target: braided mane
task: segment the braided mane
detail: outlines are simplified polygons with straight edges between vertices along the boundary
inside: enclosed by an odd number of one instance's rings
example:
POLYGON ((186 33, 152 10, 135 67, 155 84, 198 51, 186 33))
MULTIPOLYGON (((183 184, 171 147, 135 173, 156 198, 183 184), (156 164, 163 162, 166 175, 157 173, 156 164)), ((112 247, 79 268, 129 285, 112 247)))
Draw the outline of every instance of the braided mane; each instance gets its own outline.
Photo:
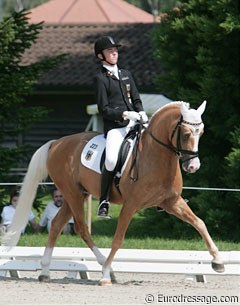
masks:
POLYGON ((181 107, 179 106, 183 103, 185 103, 188 108, 190 108, 190 104, 183 101, 174 101, 169 103, 168 103, 164 105, 155 111, 152 116, 151 119, 160 111, 161 111, 166 108, 177 106, 181 107))

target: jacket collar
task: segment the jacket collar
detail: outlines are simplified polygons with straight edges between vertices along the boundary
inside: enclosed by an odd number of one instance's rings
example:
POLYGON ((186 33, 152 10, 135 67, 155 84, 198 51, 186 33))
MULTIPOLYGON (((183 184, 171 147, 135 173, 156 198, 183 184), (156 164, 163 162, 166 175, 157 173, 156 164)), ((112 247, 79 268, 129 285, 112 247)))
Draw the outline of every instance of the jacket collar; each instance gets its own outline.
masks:
MULTIPOLYGON (((113 79, 119 80, 114 74, 113 72, 109 70, 105 67, 102 66, 102 71, 107 77, 111 77, 113 79)), ((117 70, 120 71, 120 69, 117 70)))

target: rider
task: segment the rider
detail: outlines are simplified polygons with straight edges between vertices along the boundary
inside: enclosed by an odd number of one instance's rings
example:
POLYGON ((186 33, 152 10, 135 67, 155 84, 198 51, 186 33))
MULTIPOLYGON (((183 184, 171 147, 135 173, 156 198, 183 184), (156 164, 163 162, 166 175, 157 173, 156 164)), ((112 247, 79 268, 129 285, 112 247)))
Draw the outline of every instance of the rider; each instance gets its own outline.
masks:
POLYGON ((148 121, 148 117, 144 111, 140 97, 131 73, 127 70, 118 68, 118 49, 121 45, 115 41, 111 36, 104 36, 95 41, 95 55, 102 63, 101 70, 95 75, 95 83, 96 97, 99 113, 103 116, 104 132, 106 139, 106 159, 102 170, 101 183, 101 194, 97 212, 98 217, 109 218, 108 213, 110 203, 109 202, 109 195, 114 176, 114 170, 117 162, 119 149, 125 136, 133 125, 141 118, 144 124, 148 121))

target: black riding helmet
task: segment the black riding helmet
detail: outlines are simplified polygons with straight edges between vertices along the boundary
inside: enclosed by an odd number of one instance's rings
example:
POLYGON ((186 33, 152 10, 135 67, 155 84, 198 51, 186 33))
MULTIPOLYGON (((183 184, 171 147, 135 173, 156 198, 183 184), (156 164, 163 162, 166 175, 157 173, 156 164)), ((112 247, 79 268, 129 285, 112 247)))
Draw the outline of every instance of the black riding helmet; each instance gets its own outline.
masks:
POLYGON ((95 52, 96 58, 98 54, 102 54, 103 58, 104 58, 103 52, 101 52, 105 49, 106 49, 114 47, 120 47, 121 45, 115 42, 113 38, 110 36, 104 36, 100 38, 95 42, 94 50, 95 48, 95 52))

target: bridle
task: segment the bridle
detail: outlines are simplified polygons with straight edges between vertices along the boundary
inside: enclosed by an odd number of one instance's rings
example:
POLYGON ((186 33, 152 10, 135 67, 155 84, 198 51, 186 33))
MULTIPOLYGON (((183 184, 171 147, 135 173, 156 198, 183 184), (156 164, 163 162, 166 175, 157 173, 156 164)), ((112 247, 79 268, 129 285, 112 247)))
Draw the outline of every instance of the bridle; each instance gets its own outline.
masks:
MULTIPOLYGON (((195 158, 199 156, 199 155, 198 151, 186 150, 185 150, 181 148, 180 131, 182 123, 189 125, 196 126, 198 126, 202 124, 202 122, 197 123, 193 123, 185 121, 182 116, 181 116, 173 130, 171 137, 171 141, 177 131, 177 134, 176 147, 167 144, 161 141, 154 136, 150 130, 146 127, 141 118, 135 126, 136 136, 137 134, 136 144, 134 147, 132 164, 130 168, 130 172, 132 172, 133 168, 136 166, 138 147, 142 130, 143 129, 145 130, 148 135, 150 135, 153 140, 162 146, 170 150, 179 156, 180 161, 183 163, 195 158), (191 157, 186 157, 186 156, 190 156, 191 157)), ((138 180, 138 170, 135 177, 131 174, 130 178, 134 181, 134 182, 138 180)))
POLYGON ((170 150, 179 156, 180 159, 183 163, 195 158, 199 156, 199 155, 198 151, 186 150, 182 149, 181 146, 181 141, 180 139, 181 131, 180 131, 182 123, 189 125, 196 126, 198 126, 202 124, 202 122, 196 123, 186 122, 188 121, 183 120, 183 117, 181 116, 172 132, 171 138, 171 142, 172 140, 176 132, 177 132, 177 134, 176 147, 164 143, 158 139, 149 131, 147 127, 145 127, 142 123, 142 126, 145 130, 147 134, 151 136, 154 141, 170 150), (186 156, 190 156, 189 158, 185 158, 186 156))

